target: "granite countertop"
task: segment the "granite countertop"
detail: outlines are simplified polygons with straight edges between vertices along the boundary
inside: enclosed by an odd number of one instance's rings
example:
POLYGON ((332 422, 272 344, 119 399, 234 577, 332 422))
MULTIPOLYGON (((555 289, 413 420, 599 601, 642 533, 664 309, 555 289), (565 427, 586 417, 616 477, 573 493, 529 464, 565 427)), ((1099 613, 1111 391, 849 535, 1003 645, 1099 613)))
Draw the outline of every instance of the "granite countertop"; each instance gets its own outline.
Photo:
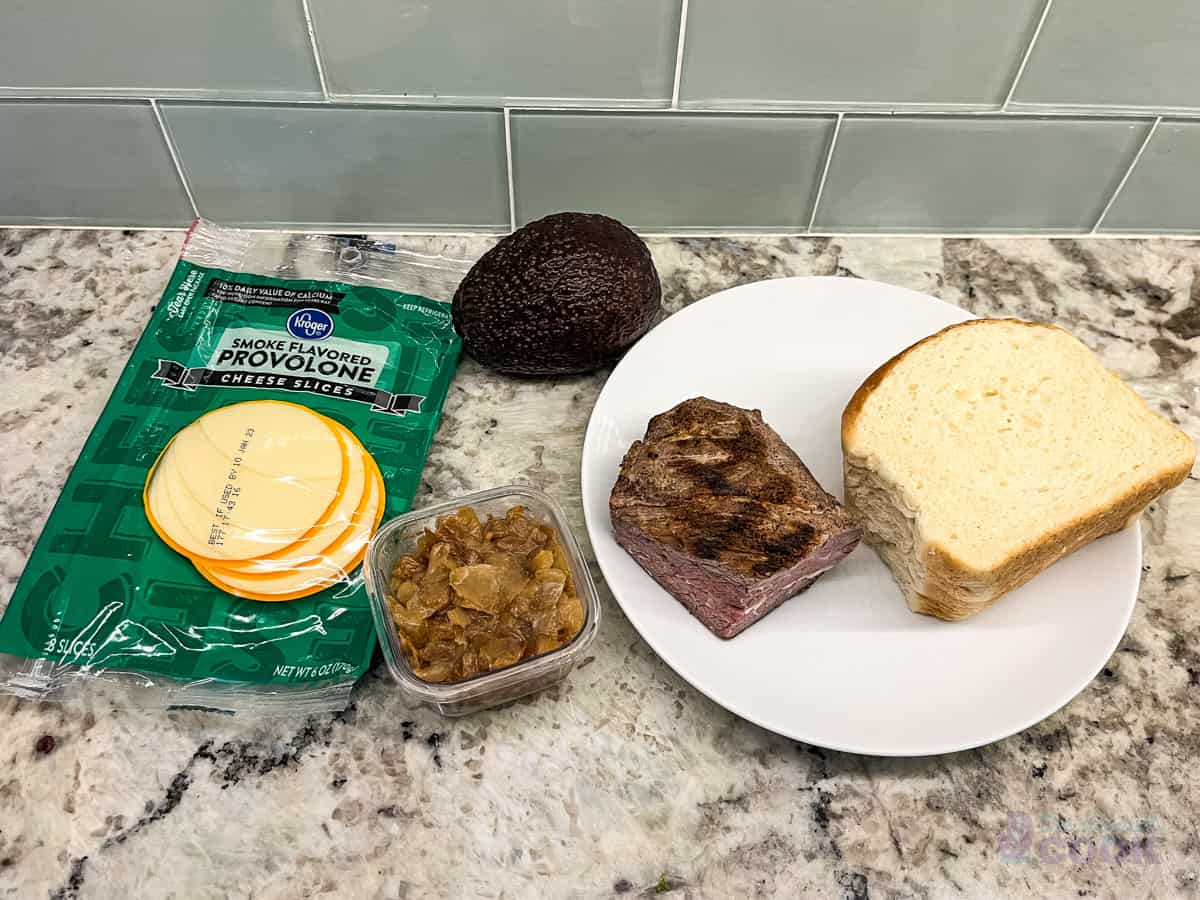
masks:
MULTIPOLYGON (((0 897, 602 897, 666 892, 675 897, 1174 897, 1200 894, 1200 783, 1191 769, 1200 752, 1200 486, 1194 477, 1144 515, 1145 561, 1141 594, 1128 633, 1101 676, 1067 707, 1026 732, 980 750, 923 759, 873 759, 800 745, 738 720, 683 684, 636 635, 604 588, 605 621, 588 659, 561 687, 501 710, 452 721, 402 704, 381 668, 364 677, 346 713, 303 720, 248 721, 210 714, 119 709, 100 688, 79 709, 0 698, 0 897), (1013 822, 1033 828, 1030 858, 1013 861, 1013 822), (1110 852, 1082 863, 1068 854, 1099 837, 1110 852)), ((829 274, 877 279, 934 294, 976 312, 1019 316, 1066 325, 1169 417, 1200 438, 1200 244, 1182 241, 862 239, 658 239, 650 241, 669 311, 734 284, 784 275, 829 274)), ((0 607, 7 598, 70 467, 163 287, 183 239, 178 232, 0 231, 0 607)), ((496 376, 465 360, 451 391, 417 504, 512 480, 531 482, 556 494, 583 535, 578 478, 583 430, 604 376, 527 382, 496 376)), ((421 240, 481 252, 488 239, 421 240)))

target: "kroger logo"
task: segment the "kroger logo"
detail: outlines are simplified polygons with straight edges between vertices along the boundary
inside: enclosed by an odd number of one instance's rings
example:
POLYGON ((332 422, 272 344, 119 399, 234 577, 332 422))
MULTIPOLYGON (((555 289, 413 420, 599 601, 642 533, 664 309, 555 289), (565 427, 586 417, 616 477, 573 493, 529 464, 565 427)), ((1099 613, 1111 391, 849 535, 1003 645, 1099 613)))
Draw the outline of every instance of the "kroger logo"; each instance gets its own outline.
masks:
POLYGON ((333 333, 334 323, 332 317, 327 313, 321 310, 312 308, 298 310, 290 315, 286 324, 287 330, 292 336, 300 339, 318 341, 328 337, 333 333))

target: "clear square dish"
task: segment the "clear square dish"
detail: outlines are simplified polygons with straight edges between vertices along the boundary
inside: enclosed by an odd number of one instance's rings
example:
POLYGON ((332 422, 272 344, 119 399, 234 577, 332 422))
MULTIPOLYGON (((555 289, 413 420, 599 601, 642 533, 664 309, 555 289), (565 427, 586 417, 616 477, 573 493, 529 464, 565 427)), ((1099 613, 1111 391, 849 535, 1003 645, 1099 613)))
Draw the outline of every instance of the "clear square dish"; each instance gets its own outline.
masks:
POLYGON ((364 565, 365 583, 380 644, 389 670, 408 699, 426 704, 446 716, 459 716, 506 703, 542 689, 562 680, 582 657, 598 631, 600 616, 598 595, 578 543, 557 503, 545 493, 525 485, 510 485, 470 494, 405 514, 383 524, 370 543, 364 565), (432 683, 416 676, 403 650, 386 601, 392 572, 399 557, 417 551, 417 541, 426 528, 435 530, 438 519, 470 505, 482 519, 489 514, 503 516, 512 506, 525 506, 529 516, 553 527, 570 568, 571 577, 584 607, 584 624, 574 639, 560 647, 503 668, 454 682, 432 683))

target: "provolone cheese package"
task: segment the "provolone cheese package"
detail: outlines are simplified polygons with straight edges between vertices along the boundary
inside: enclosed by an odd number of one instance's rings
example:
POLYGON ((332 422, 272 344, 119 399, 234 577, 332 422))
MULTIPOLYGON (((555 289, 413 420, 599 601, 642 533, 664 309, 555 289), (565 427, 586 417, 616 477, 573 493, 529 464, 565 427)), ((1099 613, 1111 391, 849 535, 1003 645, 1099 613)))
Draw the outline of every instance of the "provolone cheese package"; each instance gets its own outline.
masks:
POLYGON ((175 271, 64 487, 0 623, 0 690, 51 699, 104 679, 144 702, 244 711, 301 713, 344 708, 354 682, 368 668, 376 640, 361 573, 366 546, 380 522, 409 509, 461 349, 447 302, 470 264, 464 259, 420 254, 370 240, 227 229, 201 221, 191 229, 175 271))

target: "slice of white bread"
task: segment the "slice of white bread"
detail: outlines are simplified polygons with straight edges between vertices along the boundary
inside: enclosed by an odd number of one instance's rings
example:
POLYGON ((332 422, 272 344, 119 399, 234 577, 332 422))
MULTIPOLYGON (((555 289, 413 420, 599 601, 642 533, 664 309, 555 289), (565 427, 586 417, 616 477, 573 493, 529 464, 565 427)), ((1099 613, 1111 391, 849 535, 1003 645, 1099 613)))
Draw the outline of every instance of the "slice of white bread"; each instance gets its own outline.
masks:
POLYGON ((846 507, 891 571, 912 610, 952 621, 973 615, 1072 551, 1133 521, 1152 500, 1185 480, 1193 465, 1197 448, 1187 435, 1153 411, 1078 340, 1059 328, 1011 319, 976 319, 947 328, 906 349, 875 371, 850 399, 842 418, 846 507))

